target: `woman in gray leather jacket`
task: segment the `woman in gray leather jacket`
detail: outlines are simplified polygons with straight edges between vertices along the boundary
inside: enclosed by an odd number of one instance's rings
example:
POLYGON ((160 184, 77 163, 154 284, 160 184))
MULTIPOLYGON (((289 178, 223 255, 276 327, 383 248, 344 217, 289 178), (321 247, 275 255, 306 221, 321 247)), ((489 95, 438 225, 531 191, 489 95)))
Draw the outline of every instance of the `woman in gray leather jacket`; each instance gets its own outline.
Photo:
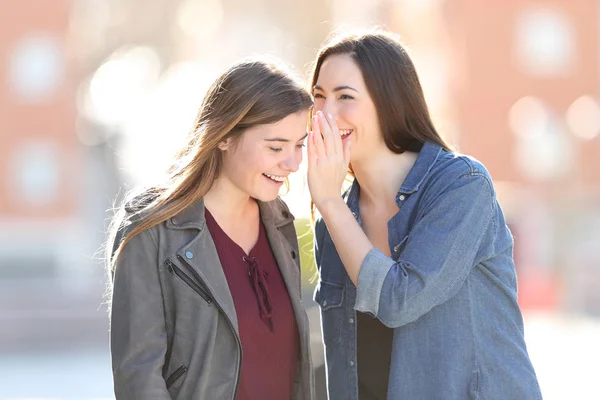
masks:
POLYGON ((250 60, 236 63, 216 80, 206 95, 187 145, 179 152, 165 182, 130 198, 114 217, 108 241, 108 262, 112 279, 111 318, 111 353, 116 399, 312 399, 314 390, 310 355, 308 322, 301 301, 298 245, 292 216, 278 194, 288 175, 297 170, 301 161, 309 108, 313 105, 309 93, 282 68, 271 62, 250 60))

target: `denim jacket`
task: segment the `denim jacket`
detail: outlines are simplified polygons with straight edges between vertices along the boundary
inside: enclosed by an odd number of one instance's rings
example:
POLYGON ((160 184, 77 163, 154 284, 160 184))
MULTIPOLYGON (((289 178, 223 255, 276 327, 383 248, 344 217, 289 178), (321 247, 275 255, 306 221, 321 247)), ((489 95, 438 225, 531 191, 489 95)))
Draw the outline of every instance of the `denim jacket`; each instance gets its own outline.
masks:
MULTIPOLYGON (((314 297, 320 307, 327 368, 328 399, 358 400, 356 353, 356 311, 366 312, 394 330, 388 399, 431 400, 497 399, 502 400, 542 399, 539 385, 524 342, 523 320, 517 301, 517 284, 513 256, 513 240, 496 197, 491 178, 484 166, 473 158, 448 152, 430 142, 424 144, 414 165, 397 193, 396 202, 399 210, 387 223, 390 258, 374 247, 366 256, 361 266, 357 288, 349 279, 323 220, 318 219, 315 229, 315 255, 320 278, 314 297)), ((344 199, 359 223, 359 184, 355 181, 344 199)))

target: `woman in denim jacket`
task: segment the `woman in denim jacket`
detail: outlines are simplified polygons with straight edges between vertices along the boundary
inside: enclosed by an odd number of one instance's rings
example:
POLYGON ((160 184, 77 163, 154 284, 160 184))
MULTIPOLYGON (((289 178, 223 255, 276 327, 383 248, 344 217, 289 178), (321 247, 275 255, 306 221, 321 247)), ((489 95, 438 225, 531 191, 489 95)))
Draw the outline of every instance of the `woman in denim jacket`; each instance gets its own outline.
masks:
POLYGON ((108 257, 112 279, 111 353, 116 400, 282 399, 311 400, 314 396, 308 321, 301 302, 301 283, 297 239, 292 216, 278 194, 288 175, 297 170, 301 161, 311 98, 305 88, 276 63, 253 59, 237 63, 218 77, 206 95, 189 141, 175 161, 165 182, 149 189, 129 202, 114 218, 108 257))
POLYGON ((517 284, 513 258, 513 239, 502 214, 490 175, 481 163, 470 157, 454 153, 434 128, 413 63, 397 39, 387 32, 374 32, 344 36, 334 39, 319 51, 312 77, 315 112, 308 147, 308 184, 320 216, 315 227, 315 253, 320 279, 314 298, 320 306, 326 358, 329 399, 400 399, 453 400, 476 399, 520 400, 542 398, 524 340, 523 321, 517 301, 517 284), (355 179, 350 189, 340 197, 341 186, 348 170, 355 179))

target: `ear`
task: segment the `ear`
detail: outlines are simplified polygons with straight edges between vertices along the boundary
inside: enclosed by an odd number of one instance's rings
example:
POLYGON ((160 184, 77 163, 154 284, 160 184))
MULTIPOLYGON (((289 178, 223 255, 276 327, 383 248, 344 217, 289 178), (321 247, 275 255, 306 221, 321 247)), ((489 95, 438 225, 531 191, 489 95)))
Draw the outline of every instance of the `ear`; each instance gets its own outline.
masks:
POLYGON ((231 145, 232 139, 230 138, 228 138, 224 140, 220 142, 219 141, 218 147, 221 151, 225 151, 229 149, 231 145))

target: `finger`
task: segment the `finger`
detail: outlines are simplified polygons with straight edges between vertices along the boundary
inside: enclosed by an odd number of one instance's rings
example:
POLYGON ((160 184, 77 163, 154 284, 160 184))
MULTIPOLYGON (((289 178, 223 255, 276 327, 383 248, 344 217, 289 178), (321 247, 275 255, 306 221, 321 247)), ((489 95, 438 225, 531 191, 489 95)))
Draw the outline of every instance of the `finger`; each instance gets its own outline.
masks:
MULTIPOLYGON (((342 143, 343 149, 343 156, 346 169, 350 162, 351 148, 351 144, 352 142, 349 137, 345 142, 342 143)), ((341 142, 341 137, 340 140, 341 142)))
POLYGON ((332 134, 332 138, 334 145, 335 152, 341 156, 343 156, 343 147, 341 139, 341 135, 339 129, 335 120, 331 113, 327 113, 327 120, 329 124, 332 134))
POLYGON ((313 135, 312 133, 314 147, 317 158, 324 158, 326 155, 325 145, 322 137, 321 128, 320 130, 321 125, 319 122, 319 116, 313 116, 313 135))
POLYGON ((308 133, 307 142, 307 148, 308 168, 310 169, 314 168, 316 165, 316 160, 317 156, 313 137, 314 133, 312 131, 308 133))
POLYGON ((324 112, 319 111, 318 114, 320 126, 321 131, 323 135, 325 146, 325 150, 327 155, 331 155, 335 154, 335 146, 333 138, 333 133, 330 126, 328 121, 325 116, 324 112))

